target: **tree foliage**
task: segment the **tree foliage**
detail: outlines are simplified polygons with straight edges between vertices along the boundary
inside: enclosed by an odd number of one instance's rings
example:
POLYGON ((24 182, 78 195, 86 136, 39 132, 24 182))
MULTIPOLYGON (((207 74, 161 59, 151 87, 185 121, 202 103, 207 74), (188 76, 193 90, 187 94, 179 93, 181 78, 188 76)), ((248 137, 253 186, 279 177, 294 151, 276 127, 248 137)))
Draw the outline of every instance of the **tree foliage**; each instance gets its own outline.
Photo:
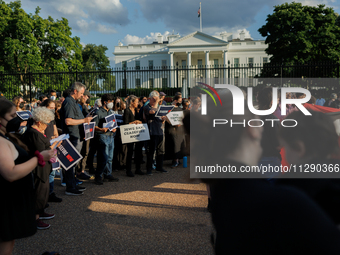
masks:
POLYGON ((340 57, 340 31, 338 14, 331 8, 326 8, 325 5, 311 6, 304 6, 300 3, 293 2, 275 6, 273 14, 267 15, 266 24, 258 30, 262 36, 266 37, 266 43, 268 46, 266 53, 273 56, 269 59, 273 62, 296 63, 305 63, 315 61, 338 61, 340 57))
MULTIPOLYGON (((71 28, 68 24, 68 20, 64 18, 60 20, 54 20, 50 17, 44 19, 39 16, 40 8, 37 7, 34 14, 27 14, 21 7, 21 2, 17 1, 6 3, 2 0, 0 0, 0 70, 7 73, 19 73, 18 78, 15 85, 20 85, 23 89, 22 94, 28 94, 25 89, 28 82, 26 74, 30 71, 38 72, 47 71, 69 71, 77 68, 82 69, 82 46, 78 37, 72 37, 71 28)), ((69 81, 49 78, 49 83, 56 83, 63 89, 69 86, 69 81)), ((12 90, 13 81, 6 83, 1 84, 1 91, 7 91, 12 90)), ((37 80, 32 80, 33 84, 42 82, 40 76, 37 80)))
POLYGON ((98 46, 94 44, 87 44, 82 51, 82 57, 83 61, 84 71, 80 76, 81 81, 82 80, 89 90, 94 90, 92 91, 101 90, 111 90, 114 86, 115 89, 115 76, 111 77, 110 69, 110 63, 108 58, 105 54, 108 49, 106 46, 100 45, 98 46), (111 89, 106 89, 110 87, 111 89), (100 71, 100 73, 97 72, 100 71))

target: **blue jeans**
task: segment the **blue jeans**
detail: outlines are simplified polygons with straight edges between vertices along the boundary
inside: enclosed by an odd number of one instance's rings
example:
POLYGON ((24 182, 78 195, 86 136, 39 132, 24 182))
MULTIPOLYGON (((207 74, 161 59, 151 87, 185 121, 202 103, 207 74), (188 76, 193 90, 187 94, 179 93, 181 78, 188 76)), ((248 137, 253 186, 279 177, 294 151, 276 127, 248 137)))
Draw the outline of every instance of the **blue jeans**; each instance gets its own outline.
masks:
POLYGON ((96 139, 98 139, 97 156, 97 161, 96 178, 100 178, 104 175, 105 176, 110 176, 112 173, 112 165, 114 146, 114 141, 115 133, 112 133, 108 135, 106 134, 102 134, 96 135, 96 139))

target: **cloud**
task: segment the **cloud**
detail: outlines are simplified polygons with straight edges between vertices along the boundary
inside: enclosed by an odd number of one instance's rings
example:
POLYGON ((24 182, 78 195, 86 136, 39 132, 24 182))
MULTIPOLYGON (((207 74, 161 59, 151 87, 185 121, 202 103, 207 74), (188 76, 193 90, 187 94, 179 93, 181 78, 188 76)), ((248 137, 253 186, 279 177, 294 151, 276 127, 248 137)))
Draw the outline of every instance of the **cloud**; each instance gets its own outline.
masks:
MULTIPOLYGON (((214 0, 211 4, 207 2, 202 3, 202 7, 201 11, 202 17, 203 32, 209 31, 210 35, 219 31, 225 31, 229 32, 236 29, 246 28, 255 23, 257 14, 259 14, 266 5, 271 11, 275 5, 279 5, 288 1, 284 0, 259 0, 255 2, 252 0, 245 0, 241 1, 237 0, 232 0, 228 1, 222 0, 214 0)), ((198 17, 199 2, 195 0, 176 0, 168 1, 165 5, 163 1, 155 0, 134 0, 140 5, 143 16, 151 23, 162 21, 168 29, 172 30, 173 29, 181 34, 187 34, 200 30, 200 20, 198 17)), ((313 3, 318 4, 323 3, 327 6, 331 6, 335 4, 334 0, 306 0, 301 3, 311 4, 313 3)))
MULTIPOLYGON (((156 33, 151 32, 150 35, 146 35, 145 37, 140 37, 133 35, 131 35, 127 34, 123 40, 123 42, 125 45, 134 44, 147 44, 151 43, 156 40, 157 40, 157 35, 162 33, 154 32, 156 33)), ((171 33, 168 31, 167 31, 162 34, 163 38, 163 40, 167 40, 167 36, 171 33)))
POLYGON ((80 31, 85 34, 89 33, 91 31, 96 31, 105 34, 112 34, 117 32, 114 26, 123 26, 127 25, 131 22, 128 17, 128 9, 121 4, 120 0, 61 0, 57 1, 47 0, 43 1, 39 0, 27 0, 23 5, 31 6, 34 4, 41 6, 41 13, 45 16, 49 15, 55 18, 61 19, 62 16, 68 19, 70 26, 74 29, 80 31))
POLYGON ((112 27, 106 26, 101 24, 97 24, 97 31, 103 34, 112 34, 117 33, 116 29, 115 29, 112 27))

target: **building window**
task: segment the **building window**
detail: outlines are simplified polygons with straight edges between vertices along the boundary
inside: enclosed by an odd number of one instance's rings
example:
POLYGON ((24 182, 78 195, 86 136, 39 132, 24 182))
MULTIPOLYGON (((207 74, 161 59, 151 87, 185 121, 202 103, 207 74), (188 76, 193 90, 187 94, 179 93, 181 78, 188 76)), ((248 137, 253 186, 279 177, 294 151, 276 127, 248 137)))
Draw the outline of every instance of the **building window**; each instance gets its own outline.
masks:
POLYGON ((135 68, 136 70, 140 70, 140 61, 137 61, 136 59, 135 64, 135 68))
POLYGON ((127 61, 122 61, 122 70, 126 70, 127 66, 127 61))
POLYGON ((234 58, 234 67, 239 67, 239 58, 234 58))
POLYGON ((140 78, 136 78, 135 84, 136 86, 135 87, 137 88, 141 88, 141 82, 140 78))
POLYGON ((198 68, 203 68, 202 63, 202 59, 198 59, 197 62, 198 68))
POLYGON ((149 70, 153 70, 153 60, 150 60, 148 61, 149 65, 149 70))
POLYGON ((167 86, 167 78, 162 78, 162 88, 166 88, 167 86))
POLYGON ((154 85, 153 82, 154 82, 153 78, 149 78, 149 88, 152 89, 153 89, 154 85))
POLYGON ((217 68, 218 68, 219 63, 218 59, 214 59, 214 67, 217 68))
POLYGON ((162 69, 166 69, 167 63, 167 61, 166 60, 162 60, 162 69))
POLYGON ((182 68, 186 68, 186 60, 182 60, 182 68))
POLYGON ((248 58, 248 65, 249 67, 253 67, 254 62, 254 58, 248 58))
POLYGON ((269 63, 268 62, 268 58, 267 57, 263 57, 263 64, 269 63))
POLYGON ((126 86, 126 79, 123 78, 122 80, 123 88, 127 87, 126 86))

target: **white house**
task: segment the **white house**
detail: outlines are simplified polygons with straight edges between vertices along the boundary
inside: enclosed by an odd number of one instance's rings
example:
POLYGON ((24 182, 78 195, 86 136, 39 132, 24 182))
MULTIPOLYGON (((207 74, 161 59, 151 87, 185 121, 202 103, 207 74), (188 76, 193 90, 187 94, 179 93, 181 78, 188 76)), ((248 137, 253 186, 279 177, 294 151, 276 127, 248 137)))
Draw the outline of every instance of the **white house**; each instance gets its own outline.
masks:
MULTIPOLYGON (((265 52, 267 46, 263 40, 254 40, 250 38, 245 38, 245 34, 242 30, 238 39, 232 39, 232 33, 222 33, 216 37, 197 31, 181 38, 179 35, 168 35, 167 41, 163 41, 163 36, 159 34, 156 41, 151 44, 136 44, 124 46, 121 42, 114 50, 116 68, 123 70, 127 70, 129 77, 127 77, 127 88, 134 88, 138 87, 149 88, 156 88, 182 86, 191 87, 194 79, 214 79, 214 82, 229 82, 236 85, 244 85, 244 79, 240 80, 240 84, 238 78, 246 78, 253 80, 253 77, 261 70, 258 68, 251 68, 256 65, 261 65, 269 61, 269 57, 265 52), (245 69, 239 68, 243 66, 250 67, 245 69), (233 69, 228 71, 228 66, 233 69), (179 67, 180 72, 176 71, 179 67)), ((125 81, 125 77, 122 72, 117 73, 116 81, 117 89, 123 88, 125 81)))

